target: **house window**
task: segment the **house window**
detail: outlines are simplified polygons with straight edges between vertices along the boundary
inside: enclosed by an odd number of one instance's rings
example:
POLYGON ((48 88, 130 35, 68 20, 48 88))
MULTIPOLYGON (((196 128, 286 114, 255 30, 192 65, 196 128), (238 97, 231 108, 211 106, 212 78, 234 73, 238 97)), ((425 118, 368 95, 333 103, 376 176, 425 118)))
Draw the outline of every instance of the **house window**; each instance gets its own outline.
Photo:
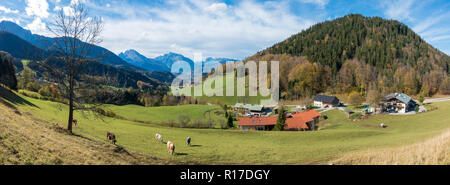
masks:
POLYGON ((252 120, 252 123, 256 123, 256 121, 254 120, 252 120))
POLYGON ((259 119, 259 123, 262 123, 264 121, 260 120, 259 119))

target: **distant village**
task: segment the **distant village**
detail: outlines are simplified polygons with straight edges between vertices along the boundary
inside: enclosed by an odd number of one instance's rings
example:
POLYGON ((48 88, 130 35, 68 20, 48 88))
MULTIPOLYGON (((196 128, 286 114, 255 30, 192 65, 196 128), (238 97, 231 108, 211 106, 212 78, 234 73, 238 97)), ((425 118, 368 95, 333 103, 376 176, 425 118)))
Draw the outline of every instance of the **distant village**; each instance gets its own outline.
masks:
MULTIPOLYGON (((317 130, 320 119, 321 113, 329 110, 336 109, 342 110, 349 118, 358 111, 348 109, 346 105, 335 96, 323 95, 318 95, 313 98, 312 106, 304 105, 290 105, 285 107, 293 107, 285 112, 285 119, 284 130, 293 131, 312 131, 317 130)), ((232 110, 237 117, 238 125, 241 130, 248 130, 269 131, 273 129, 277 123, 280 106, 266 106, 255 104, 249 104, 237 103, 232 107, 232 110)), ((362 109, 357 112, 366 115, 371 114, 395 114, 397 115, 412 114, 416 113, 418 105, 411 97, 403 93, 392 93, 382 98, 381 102, 376 106, 364 105, 362 109)), ((420 109, 421 112, 426 110, 420 109)))

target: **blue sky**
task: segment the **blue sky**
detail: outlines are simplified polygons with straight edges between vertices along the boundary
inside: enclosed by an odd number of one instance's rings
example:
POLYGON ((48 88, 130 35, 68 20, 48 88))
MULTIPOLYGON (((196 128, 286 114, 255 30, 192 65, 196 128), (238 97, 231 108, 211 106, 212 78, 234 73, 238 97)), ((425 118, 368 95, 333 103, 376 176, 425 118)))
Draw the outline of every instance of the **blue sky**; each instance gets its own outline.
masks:
POLYGON ((103 41, 100 45, 107 48, 116 53, 129 49, 134 49, 149 57, 154 57, 169 52, 177 52, 191 58, 196 54, 202 53, 204 57, 224 57, 242 59, 285 39, 291 35, 299 32, 316 23, 340 17, 352 13, 357 13, 366 16, 377 16, 385 18, 398 20, 406 24, 431 44, 445 53, 450 54, 450 0, 362 0, 358 1, 336 0, 301 0, 269 1, 247 0, 240 1, 224 0, 95 0, 0 0, 0 20, 8 20, 13 21, 35 33, 51 36, 45 29, 45 25, 52 21, 53 15, 60 10, 68 10, 68 6, 72 3, 83 2, 88 6, 92 14, 103 18, 105 26, 102 35, 103 41))

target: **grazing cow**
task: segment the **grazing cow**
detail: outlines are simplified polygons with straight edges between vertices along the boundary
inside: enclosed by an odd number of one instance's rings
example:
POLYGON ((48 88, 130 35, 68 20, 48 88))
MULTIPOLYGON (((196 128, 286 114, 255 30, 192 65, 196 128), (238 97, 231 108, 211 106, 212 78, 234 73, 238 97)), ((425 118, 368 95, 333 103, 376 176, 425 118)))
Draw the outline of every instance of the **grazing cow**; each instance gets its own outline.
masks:
POLYGON ((173 142, 169 141, 167 142, 168 152, 172 155, 176 154, 175 153, 175 147, 173 142))
POLYGON ((163 142, 163 139, 161 135, 157 133, 155 136, 156 140, 160 141, 158 142, 163 142))
POLYGON ((106 136, 108 140, 112 141, 113 144, 116 144, 116 138, 115 134, 109 132, 108 131, 106 136))
POLYGON ((191 146, 191 138, 189 137, 187 137, 187 145, 190 146, 191 146))
POLYGON ((76 126, 77 126, 77 120, 78 119, 74 118, 72 120, 73 125, 76 126))
POLYGON ((381 128, 385 128, 385 127, 384 123, 381 123, 380 126, 381 128))

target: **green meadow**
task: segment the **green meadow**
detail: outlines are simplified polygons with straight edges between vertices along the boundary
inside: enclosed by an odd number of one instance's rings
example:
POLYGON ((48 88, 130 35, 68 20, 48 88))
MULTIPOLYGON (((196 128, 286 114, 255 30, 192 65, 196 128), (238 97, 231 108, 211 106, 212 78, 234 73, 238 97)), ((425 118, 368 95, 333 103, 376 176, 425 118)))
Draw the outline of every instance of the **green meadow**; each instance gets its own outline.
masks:
POLYGON ((237 88, 238 80, 236 77, 233 81, 234 94, 230 96, 226 95, 227 84, 227 80, 231 75, 228 73, 223 76, 222 80, 223 80, 222 85, 216 88, 216 84, 220 77, 211 77, 204 81, 202 85, 190 86, 178 90, 174 90, 174 92, 182 94, 189 94, 196 97, 196 99, 200 101, 223 105, 233 105, 237 103, 261 104, 260 100, 266 100, 270 99, 270 96, 262 96, 258 90, 256 96, 249 96, 249 78, 247 75, 245 78, 245 96, 237 96, 238 92, 237 88), (222 92, 222 95, 218 96, 214 94, 208 96, 204 87, 207 87, 209 83, 214 92, 222 92), (197 96, 196 92, 201 92, 201 96, 197 96))
MULTIPOLYGON (((204 129, 174 128, 147 123, 131 121, 133 119, 156 122, 171 119, 176 119, 177 114, 188 114, 196 118, 202 117, 202 112, 216 106, 206 106, 192 105, 150 108, 132 105, 122 106, 107 105, 110 109, 131 120, 125 120, 106 117, 98 117, 88 113, 76 112, 75 115, 78 120, 78 126, 74 128, 74 133, 99 141, 106 142, 106 131, 116 133, 119 146, 170 161, 194 164, 325 164, 334 159, 348 153, 388 147, 396 147, 416 143, 440 134, 450 128, 450 116, 447 115, 450 110, 450 102, 432 103, 437 109, 426 113, 404 116, 374 115, 363 121, 352 122, 347 120, 345 114, 337 110, 332 110, 325 113, 329 119, 321 121, 320 131, 293 132, 289 131, 278 132, 244 131, 232 129, 204 129), (154 137, 156 133, 160 133, 165 141, 174 141, 177 155, 173 156, 168 154, 165 144, 157 142, 154 137), (192 147, 186 146, 185 141, 188 136, 192 138, 192 147), (389 127, 382 129, 377 126, 382 122, 389 127)), ((45 120, 49 124, 57 123, 62 126, 66 126, 67 112, 67 106, 59 103, 31 98, 19 95, 36 106, 20 105, 21 111, 28 112, 37 119, 45 120)))
POLYGON ((184 116, 189 118, 191 125, 197 121, 206 122, 211 119, 215 124, 221 121, 225 122, 224 112, 223 107, 218 106, 200 105, 196 105, 190 104, 192 105, 167 106, 155 107, 144 107, 137 105, 125 105, 121 106, 111 105, 105 105, 103 106, 105 110, 110 110, 127 120, 150 123, 160 123, 179 122, 179 116, 184 116))

